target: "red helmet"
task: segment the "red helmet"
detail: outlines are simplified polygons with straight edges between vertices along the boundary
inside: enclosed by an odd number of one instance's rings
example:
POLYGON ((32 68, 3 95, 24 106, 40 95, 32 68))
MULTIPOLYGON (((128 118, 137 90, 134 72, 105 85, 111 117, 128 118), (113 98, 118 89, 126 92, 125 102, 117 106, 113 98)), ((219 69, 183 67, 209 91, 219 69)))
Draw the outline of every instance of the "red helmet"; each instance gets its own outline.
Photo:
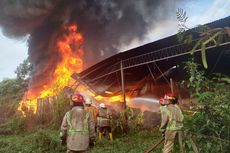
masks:
POLYGON ((178 101, 177 97, 176 97, 171 93, 166 94, 164 95, 164 99, 169 101, 169 103, 176 104, 178 101))
POLYGON ((159 100, 159 104, 161 105, 165 105, 164 100, 165 99, 161 97, 159 100))
POLYGON ((76 95, 72 95, 71 99, 73 102, 84 103, 84 97, 83 96, 79 94, 74 94, 76 95))
POLYGON ((173 94, 172 93, 168 93, 164 95, 164 99, 169 100, 173 100, 175 98, 173 94))

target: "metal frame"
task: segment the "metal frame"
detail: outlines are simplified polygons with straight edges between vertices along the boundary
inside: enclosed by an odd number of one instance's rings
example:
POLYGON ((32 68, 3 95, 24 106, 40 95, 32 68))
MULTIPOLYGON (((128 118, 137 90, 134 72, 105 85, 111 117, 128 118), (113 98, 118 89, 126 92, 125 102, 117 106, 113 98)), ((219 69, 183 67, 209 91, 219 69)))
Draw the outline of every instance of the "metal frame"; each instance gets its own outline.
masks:
MULTIPOLYGON (((187 47, 188 48, 185 48, 187 44, 179 44, 181 45, 177 45, 170 47, 169 47, 155 51, 145 54, 129 58, 125 60, 121 60, 123 64, 122 70, 123 68, 123 70, 135 67, 152 63, 160 61, 177 57, 182 56, 189 54, 191 54, 191 48, 187 47)), ((105 74, 99 76, 95 78, 90 80, 89 82, 93 82, 94 81, 112 74, 120 71, 120 68, 118 69, 105 74)), ((222 43, 218 45, 218 47, 221 46, 229 45, 230 44, 230 40, 227 41, 222 43)), ((206 46, 206 50, 211 49, 217 47, 217 46, 212 44, 207 47, 206 46)), ((198 49, 193 52, 200 52, 201 50, 202 49, 198 49)), ((115 63, 118 64, 121 62, 119 60, 119 63, 115 63)))

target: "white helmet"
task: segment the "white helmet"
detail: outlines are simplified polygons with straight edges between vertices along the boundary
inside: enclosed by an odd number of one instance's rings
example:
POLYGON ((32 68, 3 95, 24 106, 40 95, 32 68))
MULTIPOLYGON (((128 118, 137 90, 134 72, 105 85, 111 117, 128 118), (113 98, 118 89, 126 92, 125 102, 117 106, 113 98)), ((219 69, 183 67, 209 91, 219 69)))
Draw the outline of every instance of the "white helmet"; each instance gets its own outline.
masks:
POLYGON ((99 107, 100 105, 100 108, 106 108, 106 105, 104 103, 100 103, 99 107))
POLYGON ((91 105, 92 104, 92 100, 90 98, 86 98, 85 100, 85 104, 91 105))

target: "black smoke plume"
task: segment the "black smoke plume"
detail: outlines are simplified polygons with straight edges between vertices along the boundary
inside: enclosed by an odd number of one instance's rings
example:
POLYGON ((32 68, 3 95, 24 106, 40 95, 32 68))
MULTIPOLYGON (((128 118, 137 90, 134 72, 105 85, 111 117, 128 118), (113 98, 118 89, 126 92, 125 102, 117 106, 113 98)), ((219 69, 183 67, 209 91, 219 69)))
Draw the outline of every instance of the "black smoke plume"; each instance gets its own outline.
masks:
POLYGON ((62 34, 61 30, 65 25, 72 24, 77 24, 79 30, 83 35, 85 39, 84 46, 85 52, 85 65, 86 67, 118 52, 118 49, 121 44, 129 44, 134 39, 143 40, 150 27, 154 28, 154 27, 159 21, 168 19, 175 15, 176 5, 179 1, 178 0, 0 0, 0 25, 5 35, 18 39, 22 37, 29 36, 28 43, 29 48, 28 52, 30 61, 34 67, 34 72, 31 81, 31 87, 35 90, 48 82, 52 79, 52 75, 60 58, 55 46, 56 40, 60 38, 62 34), (90 63, 86 61, 94 61, 90 63))

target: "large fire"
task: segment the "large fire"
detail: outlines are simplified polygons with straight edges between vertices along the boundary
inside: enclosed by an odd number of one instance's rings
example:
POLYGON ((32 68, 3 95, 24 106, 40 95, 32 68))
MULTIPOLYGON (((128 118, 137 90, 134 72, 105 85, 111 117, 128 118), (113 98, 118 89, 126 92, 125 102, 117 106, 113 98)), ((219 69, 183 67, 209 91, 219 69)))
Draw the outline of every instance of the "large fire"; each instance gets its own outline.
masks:
MULTIPOLYGON (((107 102, 111 103, 116 102, 123 102, 123 97, 121 95, 117 95, 109 97, 104 97, 99 95, 95 95, 94 93, 89 90, 88 91, 86 87, 81 85, 81 87, 80 85, 77 89, 78 92, 83 92, 89 96, 94 98, 95 100, 103 102, 107 102)), ((128 96, 126 96, 126 101, 130 101, 130 97, 128 96)))
POLYGON ((36 113, 37 109, 37 100, 38 98, 51 97, 57 95, 60 91, 65 86, 69 84, 71 74, 75 72, 81 72, 83 68, 83 58, 84 52, 82 46, 83 40, 83 36, 79 33, 77 31, 77 26, 75 25, 65 26, 65 34, 62 39, 58 40, 56 44, 57 46, 57 52, 61 55, 61 59, 56 68, 54 72, 52 77, 52 81, 47 84, 44 84, 43 86, 38 93, 33 93, 33 91, 32 90, 28 90, 25 94, 23 99, 20 103, 18 110, 22 111, 23 115, 26 111, 33 111, 33 113, 36 113))
MULTIPOLYGON (((70 79, 70 77, 74 72, 78 73, 82 71, 83 67, 83 59, 84 53, 82 45, 84 40, 82 35, 78 32, 77 31, 77 26, 75 25, 71 25, 66 27, 65 28, 65 33, 62 39, 58 40, 56 43, 58 53, 61 55, 61 60, 58 64, 54 72, 52 77, 52 81, 47 84, 44 84, 42 88, 37 92, 36 93, 32 90, 28 90, 24 95, 23 99, 20 103, 18 110, 22 112, 24 116, 27 111, 32 112, 35 114, 37 111, 38 103, 38 99, 57 96, 62 89, 66 86, 70 84, 73 84, 72 79, 70 79)), ((107 97, 107 98, 100 96, 94 94, 84 86, 81 86, 77 88, 78 92, 84 92, 88 95, 99 101, 114 102, 121 102, 123 101, 121 96, 120 95, 111 97, 107 97)))

